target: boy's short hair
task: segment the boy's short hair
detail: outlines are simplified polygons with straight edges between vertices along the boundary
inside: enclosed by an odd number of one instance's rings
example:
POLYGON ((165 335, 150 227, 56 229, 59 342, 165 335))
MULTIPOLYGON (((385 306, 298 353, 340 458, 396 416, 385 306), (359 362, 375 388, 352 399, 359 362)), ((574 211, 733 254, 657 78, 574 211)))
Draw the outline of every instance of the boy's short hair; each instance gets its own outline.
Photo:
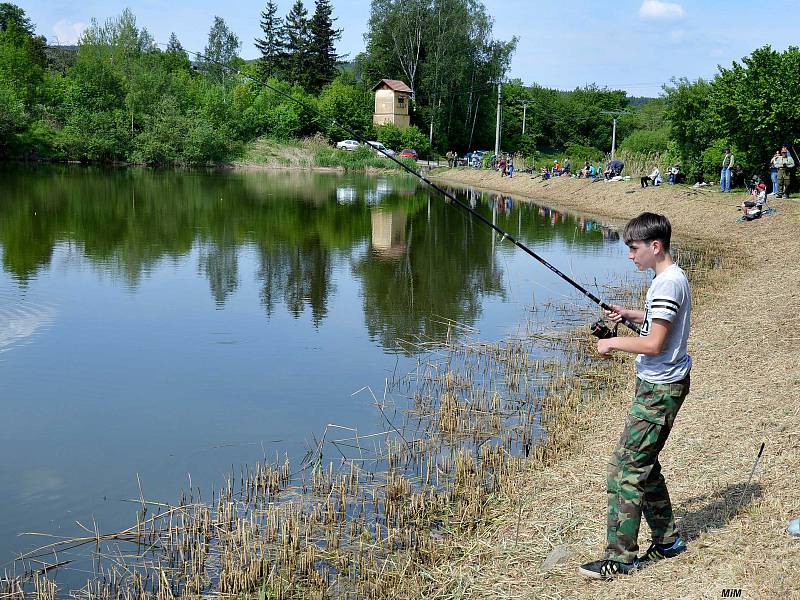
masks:
POLYGON ((668 252, 670 248, 671 232, 671 225, 669 221, 665 216, 649 212, 645 212, 636 217, 628 222, 624 228, 623 237, 625 244, 628 245, 635 241, 652 241, 656 240, 660 241, 665 251, 668 252))

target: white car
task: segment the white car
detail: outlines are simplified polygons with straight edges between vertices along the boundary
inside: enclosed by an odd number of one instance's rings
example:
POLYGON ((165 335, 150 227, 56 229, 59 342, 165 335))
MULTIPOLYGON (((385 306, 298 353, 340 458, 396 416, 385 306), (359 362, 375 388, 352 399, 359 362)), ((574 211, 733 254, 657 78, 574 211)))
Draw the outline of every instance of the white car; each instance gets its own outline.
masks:
POLYGON ((377 154, 384 157, 384 152, 390 156, 394 156, 396 152, 386 147, 381 143, 377 141, 368 141, 365 143, 374 148, 377 154))
POLYGON ((356 150, 360 145, 358 141, 354 140, 344 140, 337 143, 336 146, 337 149, 356 150))

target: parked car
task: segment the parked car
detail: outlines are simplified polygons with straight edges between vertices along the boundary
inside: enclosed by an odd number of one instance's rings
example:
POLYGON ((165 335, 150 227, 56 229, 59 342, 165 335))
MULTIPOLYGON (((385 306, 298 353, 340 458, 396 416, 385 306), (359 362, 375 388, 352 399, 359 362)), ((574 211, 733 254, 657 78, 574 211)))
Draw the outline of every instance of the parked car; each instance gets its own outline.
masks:
POLYGON ((401 158, 410 158, 416 160, 417 160, 418 156, 418 154, 415 149, 405 148, 407 149, 403 149, 400 153, 401 158))
POLYGON ((390 156, 394 156, 396 152, 386 147, 381 143, 377 141, 367 141, 366 143, 372 147, 376 152, 379 156, 384 156, 384 152, 390 156))
POLYGON ((337 143, 336 146, 337 149, 356 150, 360 145, 359 141, 353 140, 344 140, 337 143))

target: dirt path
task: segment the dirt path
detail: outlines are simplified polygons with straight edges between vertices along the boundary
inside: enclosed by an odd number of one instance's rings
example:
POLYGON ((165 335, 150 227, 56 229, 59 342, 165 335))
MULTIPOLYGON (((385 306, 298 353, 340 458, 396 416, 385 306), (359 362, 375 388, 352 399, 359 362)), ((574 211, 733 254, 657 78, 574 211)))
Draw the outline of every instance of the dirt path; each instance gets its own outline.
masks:
MULTIPOLYGON (((432 576, 447 583, 441 597, 487 598, 721 598, 726 590, 741 590, 741 598, 800 598, 800 540, 784 533, 788 520, 800 517, 800 287, 797 266, 800 261, 800 201, 772 200, 777 213, 749 223, 737 223, 736 205, 743 195, 671 186, 642 190, 637 182, 591 183, 577 179, 542 182, 523 175, 510 180, 488 171, 455 170, 439 175, 440 181, 471 185, 525 196, 549 204, 624 220, 646 210, 667 214, 673 225, 674 237, 697 244, 713 244, 722 249, 722 261, 694 291, 695 303, 690 349, 694 362, 691 391, 661 458, 681 529, 690 541, 689 551, 676 560, 663 561, 629 578, 608 582, 585 582, 575 571, 580 562, 600 558, 605 534, 605 466, 618 437, 632 393, 633 367, 626 371, 622 392, 589 408, 586 417, 590 422, 581 448, 545 472, 538 472, 520 484, 518 498, 502 498, 488 532, 465 542, 463 560, 432 576), (570 556, 544 573, 540 566, 554 547, 561 546, 570 556), (749 491, 743 488, 762 440, 766 449, 749 491), (523 508, 518 540, 516 534, 520 497, 523 508)), ((649 541, 644 524, 639 543, 645 549, 649 541)))

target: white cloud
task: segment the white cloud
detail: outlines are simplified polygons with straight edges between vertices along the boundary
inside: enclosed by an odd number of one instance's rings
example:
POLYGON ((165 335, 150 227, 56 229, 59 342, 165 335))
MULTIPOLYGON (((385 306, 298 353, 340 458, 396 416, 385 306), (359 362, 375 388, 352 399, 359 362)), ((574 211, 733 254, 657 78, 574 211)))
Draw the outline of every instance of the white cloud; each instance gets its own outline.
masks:
POLYGON ((687 14, 681 4, 670 2, 666 2, 659 0, 644 0, 639 11, 639 16, 644 19, 653 20, 676 20, 682 18, 687 14))
POLYGON ((77 22, 72 23, 67 20, 61 20, 52 27, 55 34, 55 41, 61 45, 73 45, 77 43, 87 26, 87 23, 77 22))

